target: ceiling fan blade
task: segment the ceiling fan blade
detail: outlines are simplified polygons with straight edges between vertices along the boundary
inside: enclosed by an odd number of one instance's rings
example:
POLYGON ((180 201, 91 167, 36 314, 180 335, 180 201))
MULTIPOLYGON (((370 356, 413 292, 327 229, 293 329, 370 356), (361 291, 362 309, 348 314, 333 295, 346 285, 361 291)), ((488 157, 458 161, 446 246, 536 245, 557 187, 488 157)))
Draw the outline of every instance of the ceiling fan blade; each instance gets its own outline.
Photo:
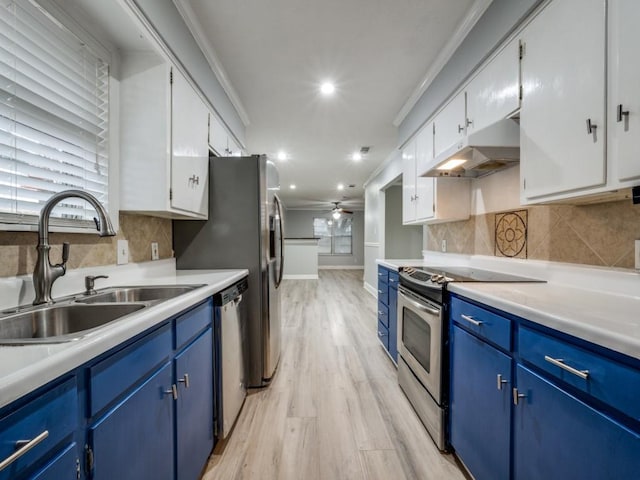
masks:
POLYGON ((340 211, 342 213, 348 214, 352 214, 355 212, 348 210, 346 210, 341 208, 340 211))

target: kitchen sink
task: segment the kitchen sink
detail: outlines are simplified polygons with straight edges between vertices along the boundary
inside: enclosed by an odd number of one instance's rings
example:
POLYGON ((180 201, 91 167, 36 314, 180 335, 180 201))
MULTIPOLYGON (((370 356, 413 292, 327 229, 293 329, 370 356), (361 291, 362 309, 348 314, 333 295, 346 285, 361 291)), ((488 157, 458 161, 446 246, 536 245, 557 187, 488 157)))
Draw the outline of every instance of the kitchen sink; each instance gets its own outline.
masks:
POLYGON ((129 287, 111 287, 92 295, 76 299, 76 302, 87 304, 102 303, 119 303, 142 302, 154 302, 167 300, 188 292, 200 287, 202 285, 181 285, 177 286, 151 286, 129 287))
POLYGON ((145 303, 131 304, 94 305, 74 304, 35 307, 21 313, 0 317, 0 344, 60 343, 79 339, 85 335, 91 330, 117 320, 146 307, 145 303))

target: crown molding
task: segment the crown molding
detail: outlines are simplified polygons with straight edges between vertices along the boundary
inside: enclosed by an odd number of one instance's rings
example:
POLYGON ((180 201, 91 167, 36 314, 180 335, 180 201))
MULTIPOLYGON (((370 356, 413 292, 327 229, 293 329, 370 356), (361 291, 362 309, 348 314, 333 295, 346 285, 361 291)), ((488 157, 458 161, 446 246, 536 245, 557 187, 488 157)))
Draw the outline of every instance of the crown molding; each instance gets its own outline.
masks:
POLYGON ((205 34, 205 31, 193 10, 188 0, 173 0, 174 4, 204 55, 211 69, 231 101, 245 127, 250 124, 249 117, 237 93, 231 83, 217 55, 213 46, 205 34))
POLYGON ((445 45, 429 68, 422 80, 409 97, 398 113, 393 121, 393 125, 398 127, 418 101, 453 55, 462 42, 493 1, 494 0, 475 0, 464 18, 458 26, 453 35, 445 45))

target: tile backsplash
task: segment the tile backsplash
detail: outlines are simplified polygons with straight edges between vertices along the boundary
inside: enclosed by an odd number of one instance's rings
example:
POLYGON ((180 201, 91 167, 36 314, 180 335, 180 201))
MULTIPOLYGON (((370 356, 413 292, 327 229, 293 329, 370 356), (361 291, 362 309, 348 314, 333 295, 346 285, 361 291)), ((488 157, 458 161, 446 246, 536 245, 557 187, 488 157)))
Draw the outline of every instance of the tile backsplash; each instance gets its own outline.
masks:
MULTIPOLYGON (((589 205, 550 205, 526 207, 527 219, 526 258, 540 260, 625 268, 634 268, 634 239, 640 239, 640 206, 634 206, 629 200, 589 205)), ((499 212, 473 216, 468 220, 427 226, 426 249, 431 250, 439 250, 443 240, 447 240, 447 251, 453 253, 488 255, 501 255, 496 247, 496 217, 504 214, 499 212)))
MULTIPOLYGON (((50 242, 52 246, 50 258, 53 263, 60 262, 63 241, 70 242, 70 253, 68 263, 69 269, 116 264, 116 240, 125 238, 129 243, 129 262, 135 263, 151 260, 151 242, 158 242, 160 259, 171 258, 173 254, 172 247, 172 220, 147 216, 121 213, 119 217, 120 227, 117 236, 101 238, 96 235, 80 234, 50 233, 50 242)), ((36 257, 37 232, 0 232, 0 278, 33 273, 36 257)))

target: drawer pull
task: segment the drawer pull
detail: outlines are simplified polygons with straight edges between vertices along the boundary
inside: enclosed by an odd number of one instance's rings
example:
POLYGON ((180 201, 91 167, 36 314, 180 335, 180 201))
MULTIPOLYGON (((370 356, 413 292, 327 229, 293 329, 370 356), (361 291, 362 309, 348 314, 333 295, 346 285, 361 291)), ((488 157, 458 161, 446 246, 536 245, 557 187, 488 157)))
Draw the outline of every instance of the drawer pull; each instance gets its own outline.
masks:
POLYGON ((0 463, 0 471, 4 470, 7 467, 19 458, 35 447, 49 436, 48 430, 46 430, 34 438, 30 440, 22 440, 16 441, 16 447, 20 447, 16 451, 1 462, 0 463))
POLYGON ((497 388, 498 390, 502 390, 504 384, 508 383, 508 381, 504 379, 503 380, 502 374, 497 374, 497 388))
POLYGON ((381 338, 385 336, 387 335, 381 332, 378 332, 378 336, 381 338))
POLYGON ((546 361, 574 375, 575 375, 584 380, 588 380, 589 370, 579 370, 568 365, 564 363, 563 359, 557 359, 544 355, 545 362, 546 361))
POLYGON ((464 314, 461 314, 461 318, 474 325, 475 326, 481 326, 484 322, 476 320, 472 317, 464 314))
POLYGON ((171 388, 169 390, 165 390, 163 394, 167 394, 172 395, 173 400, 177 400, 178 398, 178 392, 176 384, 172 384, 171 388))
POLYGON ((177 381, 180 383, 184 383, 185 387, 185 388, 189 388, 190 384, 189 380, 189 376, 186 372, 182 378, 177 381))
POLYGON ((525 398, 528 396, 527 395, 520 393, 516 387, 515 386, 512 390, 513 396, 513 402, 516 407, 519 404, 520 400, 525 398))

